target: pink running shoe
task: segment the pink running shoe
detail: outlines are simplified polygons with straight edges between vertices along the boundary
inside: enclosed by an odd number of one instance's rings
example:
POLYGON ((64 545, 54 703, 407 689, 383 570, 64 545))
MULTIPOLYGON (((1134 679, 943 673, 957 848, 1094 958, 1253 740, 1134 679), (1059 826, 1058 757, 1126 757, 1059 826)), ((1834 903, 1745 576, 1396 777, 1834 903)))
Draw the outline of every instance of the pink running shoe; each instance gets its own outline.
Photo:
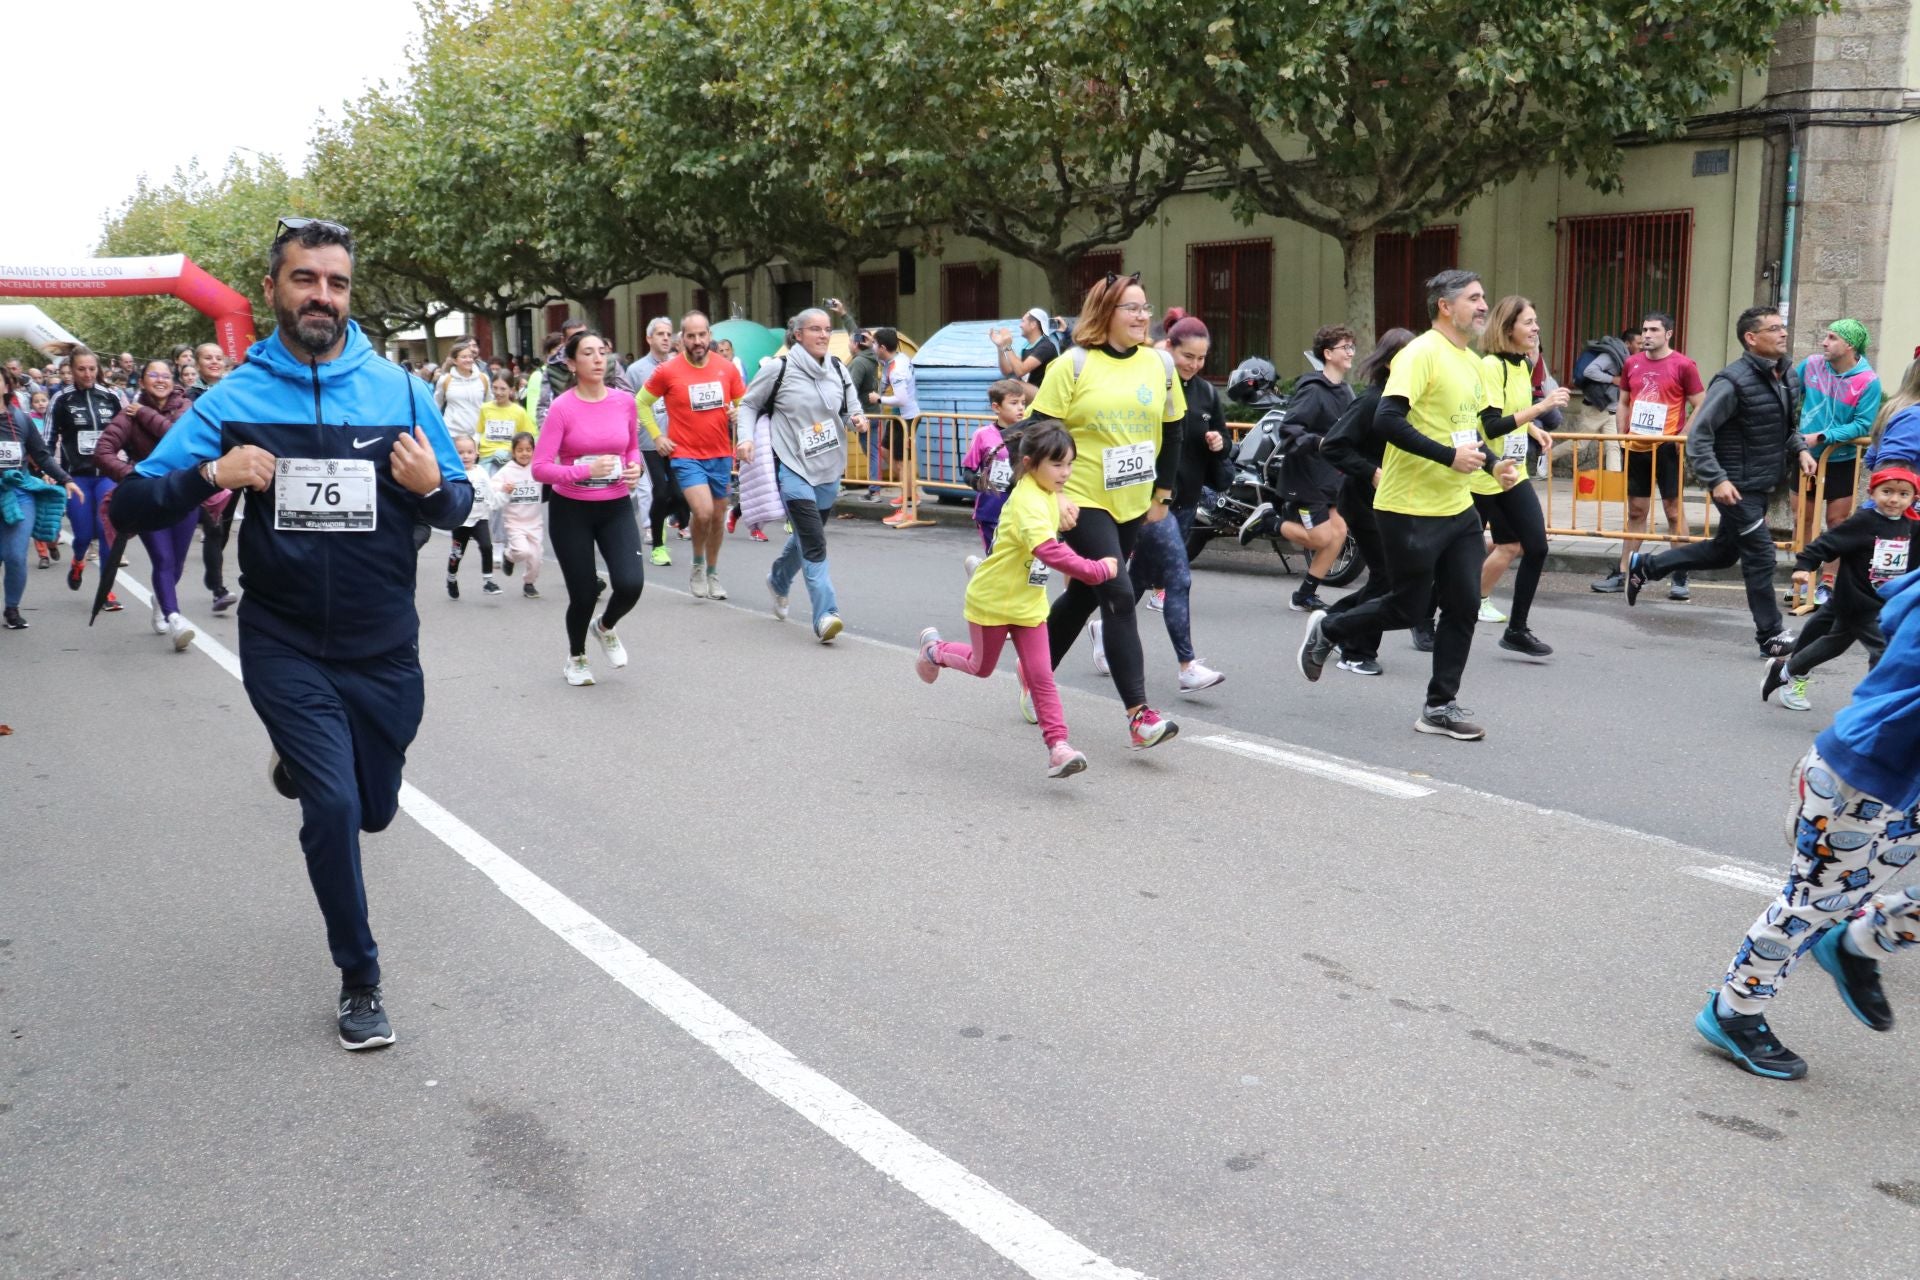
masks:
POLYGON ((1176 723, 1164 719, 1150 707, 1142 707, 1129 718, 1130 745, 1137 750, 1149 748, 1176 737, 1179 729, 1176 723))
POLYGON ((937 629, 930 627, 921 632, 919 638, 919 649, 915 664, 916 671, 923 681, 930 684, 936 680, 940 667, 934 657, 935 647, 941 642, 937 629))
POLYGON ((1050 748, 1048 774, 1048 778, 1065 778, 1083 771, 1088 767, 1086 757, 1066 742, 1061 742, 1050 748))

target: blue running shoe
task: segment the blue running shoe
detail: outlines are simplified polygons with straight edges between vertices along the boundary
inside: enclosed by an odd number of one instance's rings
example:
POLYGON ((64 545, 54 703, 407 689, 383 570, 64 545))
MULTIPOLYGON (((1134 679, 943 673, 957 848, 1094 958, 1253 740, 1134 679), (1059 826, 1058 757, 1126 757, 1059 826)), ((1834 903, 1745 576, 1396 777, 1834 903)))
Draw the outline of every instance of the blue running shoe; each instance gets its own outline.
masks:
POLYGON ((1777 1079, 1800 1079, 1807 1074, 1807 1063, 1779 1042, 1767 1026, 1764 1015, 1749 1015, 1724 1018, 1716 1011, 1717 994, 1710 997, 1695 1019, 1696 1030, 1710 1043, 1729 1054, 1737 1065, 1755 1075, 1777 1079))
POLYGON ((1864 1024, 1875 1031, 1888 1031, 1894 1026, 1894 1015, 1882 987, 1878 963, 1873 959, 1854 955, 1841 945, 1848 925, 1843 920, 1823 933, 1813 948, 1814 958, 1833 978, 1846 1007, 1864 1024))

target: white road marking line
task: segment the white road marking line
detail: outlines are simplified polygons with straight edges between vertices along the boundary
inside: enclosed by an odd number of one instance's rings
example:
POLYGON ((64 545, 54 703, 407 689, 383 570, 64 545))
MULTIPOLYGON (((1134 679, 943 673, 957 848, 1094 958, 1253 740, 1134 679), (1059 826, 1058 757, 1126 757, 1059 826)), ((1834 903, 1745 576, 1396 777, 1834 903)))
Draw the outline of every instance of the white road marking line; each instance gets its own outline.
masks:
POLYGON ((1436 794, 1432 788, 1301 753, 1285 751, 1259 743, 1221 735, 1207 735, 1194 740, 1202 745, 1342 783, 1388 797, 1400 799, 1417 799, 1436 794))
MULTIPOLYGON (((192 646, 200 649, 224 670, 237 679, 241 678, 241 667, 237 654, 209 635, 203 626, 182 614, 183 620, 196 632, 192 646)), ((125 590, 144 606, 152 606, 152 596, 148 588, 131 578, 117 577, 114 585, 117 590, 125 590)), ((156 641, 165 638, 155 636, 156 641)))
POLYGON ((1724 863, 1713 867, 1691 866, 1676 868, 1683 874, 1740 888, 1771 897, 1778 895, 1785 880, 1780 874, 1769 874, 1732 863, 1724 863))
MULTIPOLYGON (((748 1079, 1037 1280, 1148 1280, 1145 1274, 1121 1266, 1092 1251, 805 1064, 785 1048, 516 861, 412 785, 402 783, 400 806, 421 826, 490 879, 514 903, 621 984, 748 1079)), ((236 679, 241 675, 238 655, 196 628, 194 644, 236 679)), ((147 590, 129 579, 121 584, 145 605, 152 602, 147 590)))

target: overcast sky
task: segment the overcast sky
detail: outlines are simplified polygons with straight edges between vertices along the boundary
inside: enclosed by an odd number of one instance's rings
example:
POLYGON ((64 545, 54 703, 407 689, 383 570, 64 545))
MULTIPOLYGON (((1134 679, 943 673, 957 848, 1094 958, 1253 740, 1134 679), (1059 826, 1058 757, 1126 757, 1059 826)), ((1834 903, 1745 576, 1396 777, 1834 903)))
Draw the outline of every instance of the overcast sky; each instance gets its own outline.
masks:
POLYGON ((196 157, 206 172, 220 173, 230 155, 243 148, 278 156, 295 172, 303 168, 315 122, 322 112, 338 117, 341 104, 381 78, 396 79, 405 68, 405 49, 420 25, 411 0, 337 0, 303 9, 232 0, 202 0, 177 8, 103 0, 87 4, 78 16, 48 7, 12 22, 4 75, 14 148, 13 195, 0 204, 0 245, 9 261, 54 262, 90 256, 107 215, 124 203, 142 172, 161 182, 196 157), (25 28, 33 28, 30 44, 20 42, 25 28))

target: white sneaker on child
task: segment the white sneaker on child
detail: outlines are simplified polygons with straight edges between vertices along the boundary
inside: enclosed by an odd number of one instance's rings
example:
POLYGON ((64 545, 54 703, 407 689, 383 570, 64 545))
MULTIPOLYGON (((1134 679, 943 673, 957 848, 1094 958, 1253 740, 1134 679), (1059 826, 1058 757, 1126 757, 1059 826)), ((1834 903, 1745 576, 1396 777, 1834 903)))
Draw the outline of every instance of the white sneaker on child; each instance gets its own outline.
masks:
POLYGON ((1096 673, 1103 675, 1110 675, 1110 667, 1104 650, 1103 637, 1103 623, 1095 620, 1090 626, 1090 631, 1093 649, 1093 663, 1096 673))

